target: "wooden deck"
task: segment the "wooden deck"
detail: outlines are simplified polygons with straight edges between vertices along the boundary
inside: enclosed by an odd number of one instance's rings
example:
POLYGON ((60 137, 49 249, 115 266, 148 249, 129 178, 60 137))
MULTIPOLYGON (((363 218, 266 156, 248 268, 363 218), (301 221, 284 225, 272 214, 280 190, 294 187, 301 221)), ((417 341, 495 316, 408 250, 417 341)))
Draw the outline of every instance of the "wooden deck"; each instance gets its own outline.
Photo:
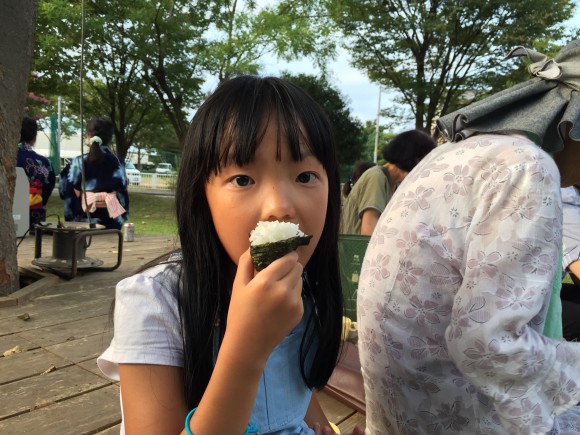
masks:
MULTIPOLYGON (((72 280, 54 279, 46 291, 19 305, 0 307, 0 433, 4 435, 38 433, 45 435, 86 434, 118 434, 120 421, 119 386, 101 374, 96 364, 96 358, 108 345, 112 336, 109 313, 116 283, 147 261, 177 245, 171 236, 145 236, 137 234, 134 242, 124 244, 122 265, 114 271, 80 273, 72 280), (21 350, 8 356, 2 354, 14 348, 21 350)), ((364 416, 325 393, 319 393, 319 399, 329 419, 337 424, 343 434, 348 434, 356 424, 364 427, 364 416)), ((104 260, 106 265, 116 263, 116 237, 101 236, 93 238, 92 246, 86 251, 88 257, 104 260)), ((33 268, 30 263, 34 255, 34 237, 27 237, 18 249, 19 266, 33 268)), ((43 255, 51 255, 51 236, 43 236, 43 255)))

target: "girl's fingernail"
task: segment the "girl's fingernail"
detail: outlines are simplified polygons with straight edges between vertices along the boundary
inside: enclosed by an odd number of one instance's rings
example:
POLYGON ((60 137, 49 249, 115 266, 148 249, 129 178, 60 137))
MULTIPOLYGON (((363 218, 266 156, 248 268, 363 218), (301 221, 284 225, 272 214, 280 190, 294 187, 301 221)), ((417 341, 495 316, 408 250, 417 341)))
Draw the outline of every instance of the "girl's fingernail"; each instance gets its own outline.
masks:
POLYGON ((314 431, 318 431, 320 428, 320 427, 319 423, 314 423, 312 428, 314 431))

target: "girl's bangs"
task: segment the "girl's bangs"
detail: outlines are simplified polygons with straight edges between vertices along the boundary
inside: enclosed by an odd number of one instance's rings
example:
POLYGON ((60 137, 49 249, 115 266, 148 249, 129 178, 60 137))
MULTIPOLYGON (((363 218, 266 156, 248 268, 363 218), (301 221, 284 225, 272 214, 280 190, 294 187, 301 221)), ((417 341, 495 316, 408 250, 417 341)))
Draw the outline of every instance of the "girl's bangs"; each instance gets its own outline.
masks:
POLYGON ((206 182, 212 173, 217 174, 221 168, 231 164, 242 166, 249 164, 254 158, 255 153, 264 136, 269 122, 276 120, 278 127, 277 159, 281 159, 281 138, 286 137, 293 161, 300 161, 304 152, 309 151, 319 160, 327 171, 334 172, 335 166, 331 132, 325 114, 304 91, 286 81, 274 78, 240 77, 229 81, 219 86, 207 102, 210 107, 209 119, 200 126, 202 131, 206 131, 204 144, 200 144, 205 150, 204 154, 206 182))
POLYGON ((284 108, 274 104, 262 106, 258 104, 252 113, 243 113, 238 110, 230 112, 230 117, 225 124, 219 148, 219 156, 215 161, 219 162, 214 170, 219 171, 219 169, 230 164, 241 166, 248 164, 253 160, 256 150, 263 138, 270 122, 275 121, 277 125, 277 148, 276 155, 277 161, 281 160, 281 138, 286 137, 293 161, 298 161, 302 159, 302 154, 306 149, 317 155, 311 145, 308 135, 304 130, 303 124, 296 113, 292 113, 284 108))

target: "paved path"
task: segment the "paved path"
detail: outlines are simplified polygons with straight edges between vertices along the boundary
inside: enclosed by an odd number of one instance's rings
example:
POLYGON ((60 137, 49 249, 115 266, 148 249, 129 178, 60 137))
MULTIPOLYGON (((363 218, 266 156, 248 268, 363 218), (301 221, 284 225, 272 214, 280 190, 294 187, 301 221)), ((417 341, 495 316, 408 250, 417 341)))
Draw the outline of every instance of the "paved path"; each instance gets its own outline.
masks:
MULTIPOLYGON (((122 266, 115 271, 82 273, 70 281, 57 279, 40 295, 20 305, 0 308, 0 433, 4 435, 41 433, 45 435, 86 434, 118 434, 120 421, 119 386, 102 375, 96 365, 96 357, 107 347, 112 336, 110 313, 115 284, 121 279, 131 274, 139 266, 176 246, 175 240, 168 236, 137 236, 135 242, 124 244, 122 266), (13 349, 19 351, 8 356, 1 355, 13 349)), ((330 419, 338 424, 343 434, 350 433, 355 424, 364 424, 364 416, 322 392, 320 396, 322 405, 330 419)), ((95 238, 86 255, 114 264, 116 260, 117 239, 103 236, 95 238)), ((27 237, 19 247, 19 266, 29 267, 33 257, 34 237, 27 237)), ((50 254, 51 236, 45 236, 43 243, 43 255, 50 254)))

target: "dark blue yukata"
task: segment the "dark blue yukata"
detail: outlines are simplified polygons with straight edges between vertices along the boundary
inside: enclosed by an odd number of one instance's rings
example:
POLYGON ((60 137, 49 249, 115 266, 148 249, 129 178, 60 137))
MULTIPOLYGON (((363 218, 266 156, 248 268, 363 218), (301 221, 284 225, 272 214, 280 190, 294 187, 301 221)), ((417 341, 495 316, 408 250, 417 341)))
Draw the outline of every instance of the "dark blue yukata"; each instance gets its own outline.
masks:
POLYGON ((49 160, 45 157, 37 153, 33 150, 32 146, 27 143, 18 143, 17 163, 17 167, 22 167, 27 175, 29 182, 30 225, 31 230, 37 224, 46 219, 46 205, 49 199, 55 184, 55 173, 49 160))

